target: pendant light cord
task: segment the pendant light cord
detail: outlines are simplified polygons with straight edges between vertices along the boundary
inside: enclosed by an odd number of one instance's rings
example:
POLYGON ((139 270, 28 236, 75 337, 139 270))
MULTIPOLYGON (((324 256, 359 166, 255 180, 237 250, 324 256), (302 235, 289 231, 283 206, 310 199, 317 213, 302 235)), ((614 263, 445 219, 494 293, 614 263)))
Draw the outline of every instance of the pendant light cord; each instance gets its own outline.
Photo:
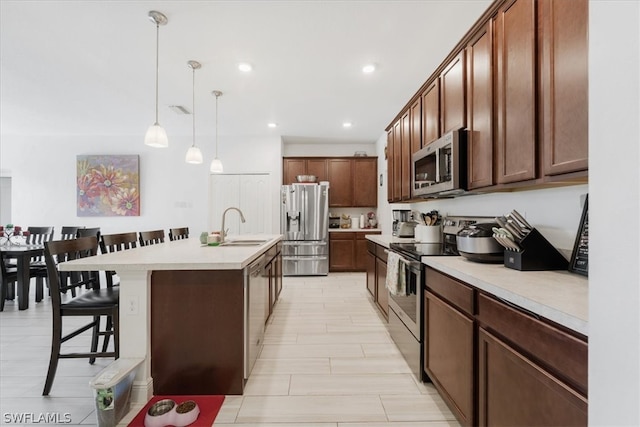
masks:
POLYGON ((196 70, 195 66, 193 67, 192 68, 193 74, 192 95, 192 112, 193 134, 193 140, 192 147, 195 147, 195 138, 196 140, 195 133, 196 126, 195 123, 195 70, 196 70))
POLYGON ((159 23, 156 23, 157 34, 156 39, 157 39, 156 48, 156 85, 155 89, 156 93, 156 112, 155 110, 156 116, 155 125, 158 125, 158 118, 159 112, 158 101, 159 95, 158 97, 159 87, 159 23))
POLYGON ((217 160, 218 156, 218 101, 219 95, 216 94, 216 123, 215 130, 216 148, 216 152, 215 157, 217 160))

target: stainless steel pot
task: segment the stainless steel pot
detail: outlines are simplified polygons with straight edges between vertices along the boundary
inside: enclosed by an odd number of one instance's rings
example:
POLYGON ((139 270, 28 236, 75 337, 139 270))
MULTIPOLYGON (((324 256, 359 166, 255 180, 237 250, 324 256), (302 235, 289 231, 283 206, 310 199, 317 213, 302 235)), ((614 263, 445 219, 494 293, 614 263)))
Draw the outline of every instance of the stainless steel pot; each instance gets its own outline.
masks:
POLYGON ((498 225, 495 223, 476 223, 465 227, 457 233, 456 240, 458 252, 464 257, 472 261, 478 262, 495 263, 503 262, 504 258, 504 249, 493 237, 493 232, 492 228, 498 225))

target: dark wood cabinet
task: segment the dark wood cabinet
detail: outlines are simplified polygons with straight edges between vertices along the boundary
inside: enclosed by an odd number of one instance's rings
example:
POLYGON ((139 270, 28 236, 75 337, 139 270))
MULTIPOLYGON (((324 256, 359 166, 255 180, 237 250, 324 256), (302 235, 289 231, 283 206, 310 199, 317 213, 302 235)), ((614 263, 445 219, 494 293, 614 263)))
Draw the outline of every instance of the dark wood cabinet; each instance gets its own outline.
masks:
POLYGON ((390 184, 392 187, 392 202, 402 201, 402 143, 401 120, 398 120, 393 126, 393 170, 392 168, 393 173, 392 180, 390 184))
POLYGON ((521 425, 536 426, 586 426, 588 422, 588 406, 585 398, 567 386, 541 366, 483 328, 480 328, 478 336, 479 358, 479 426, 494 426, 498 425, 509 426, 521 425))
POLYGON ((380 234, 380 232, 362 231, 349 231, 345 232, 341 231, 329 232, 329 269, 331 272, 348 271, 358 271, 365 272, 367 269, 367 241, 365 236, 368 234, 380 234))
POLYGON ((273 312, 274 307, 282 287, 282 256, 281 252, 282 244, 278 242, 278 244, 269 249, 266 254, 267 259, 264 271, 264 275, 267 277, 269 289, 267 303, 267 308, 266 313, 268 313, 267 320, 273 312))
POLYGON ((317 181, 327 181, 327 160, 324 158, 283 158, 283 184, 287 185, 297 182, 296 176, 301 175, 314 175, 317 177, 317 181))
POLYGON ((377 207, 377 185, 378 181, 377 170, 377 157, 298 158, 290 157, 283 159, 283 182, 287 184, 296 183, 296 175, 315 175, 318 181, 328 181, 330 185, 329 198, 329 207, 377 207))
POLYGON ((387 259, 384 247, 371 241, 367 241, 367 260, 366 279, 367 288, 377 306, 384 317, 388 320, 388 290, 386 289, 387 259))
POLYGON ((440 76, 440 117, 442 134, 455 130, 466 127, 465 92, 465 57, 464 52, 460 52, 445 68, 440 76))
POLYGON ((467 84, 467 111, 468 189, 474 189, 494 185, 494 145, 493 122, 493 49, 492 26, 491 20, 484 27, 480 29, 466 46, 467 84))
POLYGON ((439 79, 436 78, 433 82, 428 85, 421 95, 422 105, 422 148, 439 138, 440 134, 440 98, 439 79))
POLYGON ((367 241, 368 250, 366 260, 366 283, 367 289, 374 300, 376 300, 376 263, 375 248, 375 244, 369 241, 367 241), (373 250, 369 249, 373 245, 373 250))
POLYGON ((494 22, 496 51, 496 106, 497 124, 496 131, 497 153, 497 183, 507 183, 536 179, 537 144, 536 133, 536 2, 532 0, 511 0, 501 7, 494 22))
POLYGON ((588 164, 588 0, 574 0, 569 2, 561 0, 538 0, 540 52, 539 60, 541 108, 540 113, 540 137, 542 146, 545 175, 554 175, 587 170, 588 164))
POLYGON ((463 425, 475 425, 474 388, 475 371, 474 366, 475 361, 474 357, 475 351, 474 343, 475 325, 473 314, 474 290, 467 286, 431 268, 427 268, 425 273, 426 283, 423 318, 424 326, 424 369, 449 407, 463 425))
POLYGON ((358 207, 376 207, 378 197, 377 184, 378 180, 377 157, 371 158, 356 158, 352 159, 353 179, 353 203, 349 206, 358 207))
POLYGON ((410 108, 410 148, 409 169, 411 172, 412 160, 411 155, 420 150, 422 146, 422 132, 421 128, 422 106, 422 101, 419 96, 413 103, 410 108))
POLYGON ((410 109, 402 114, 401 121, 401 165, 400 200, 402 201, 409 200, 411 196, 411 153, 412 155, 411 146, 411 132, 410 117, 411 119, 410 109))
POLYGON ((353 206, 353 175, 351 158, 333 158, 328 160, 328 180, 330 184, 329 197, 329 205, 337 207, 346 207, 353 206))
POLYGON ((391 203, 393 200, 393 193, 394 185, 393 187, 394 167, 393 150, 394 146, 393 133, 393 128, 387 131, 387 144, 385 148, 386 161, 387 165, 387 200, 391 203))

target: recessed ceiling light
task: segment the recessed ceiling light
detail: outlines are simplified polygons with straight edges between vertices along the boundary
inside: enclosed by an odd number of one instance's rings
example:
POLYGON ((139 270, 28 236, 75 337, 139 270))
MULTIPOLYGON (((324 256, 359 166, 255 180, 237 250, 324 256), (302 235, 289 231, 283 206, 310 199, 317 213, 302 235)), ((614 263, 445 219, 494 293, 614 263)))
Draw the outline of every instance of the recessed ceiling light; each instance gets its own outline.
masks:
POLYGON ((375 64, 367 64, 363 66, 362 71, 362 72, 366 74, 373 73, 376 69, 376 68, 375 64))
POLYGON ((271 122, 266 125, 270 128, 276 128, 278 126, 277 123, 271 122))
POLYGON ((352 123, 350 122, 344 122, 342 126, 345 128, 349 128, 352 127, 352 123))
POLYGON ((238 63, 238 68, 241 72, 245 72, 246 73, 252 71, 252 67, 251 64, 247 63, 240 63, 239 65, 238 63))

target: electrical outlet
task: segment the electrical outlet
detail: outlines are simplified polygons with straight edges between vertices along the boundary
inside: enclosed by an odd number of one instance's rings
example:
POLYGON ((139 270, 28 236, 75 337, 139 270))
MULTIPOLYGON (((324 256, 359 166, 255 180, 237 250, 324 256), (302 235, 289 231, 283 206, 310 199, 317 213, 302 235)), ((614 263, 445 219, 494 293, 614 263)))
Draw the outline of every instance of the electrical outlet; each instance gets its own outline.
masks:
POLYGON ((128 299, 127 308, 127 314, 130 315, 137 315, 139 311, 139 298, 136 296, 132 296, 128 299))

